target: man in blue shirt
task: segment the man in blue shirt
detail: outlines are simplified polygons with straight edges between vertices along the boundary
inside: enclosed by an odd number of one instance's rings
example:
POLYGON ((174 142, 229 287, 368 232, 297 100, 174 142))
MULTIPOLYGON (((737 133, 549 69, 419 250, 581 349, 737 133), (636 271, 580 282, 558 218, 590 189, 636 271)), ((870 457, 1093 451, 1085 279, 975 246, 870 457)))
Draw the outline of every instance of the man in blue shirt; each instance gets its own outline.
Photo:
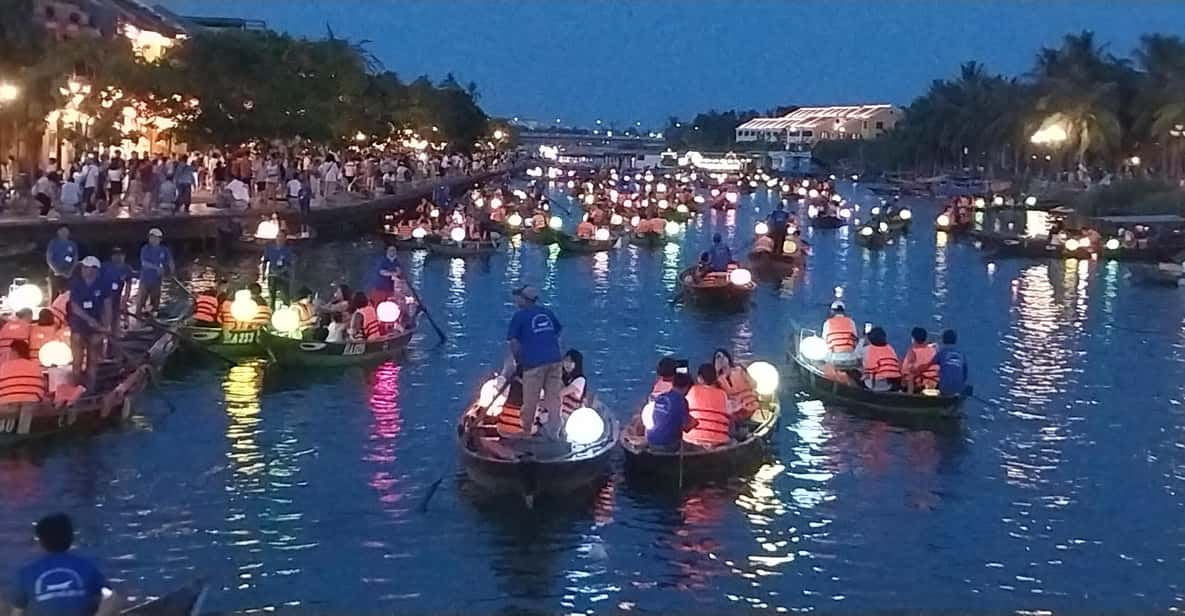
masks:
POLYGON ((129 299, 128 295, 130 288, 127 283, 134 275, 134 271, 126 261, 125 254, 121 248, 117 246, 112 249, 109 260, 101 265, 100 278, 106 286, 111 302, 110 320, 107 324, 108 328, 118 337, 119 327, 121 322, 120 313, 126 309, 129 299))
POLYGON ((46 554, 19 570, 11 602, 25 616, 92 616, 98 612, 102 603, 117 604, 118 598, 112 593, 108 599, 103 599, 103 591, 109 586, 105 576, 89 561, 69 552, 74 536, 72 521, 64 514, 54 514, 41 519, 35 526, 35 536, 46 554))
POLYGON ((397 249, 394 245, 386 246, 385 253, 377 258, 372 268, 369 292, 369 297, 372 304, 376 305, 392 297, 395 287, 395 278, 401 275, 401 265, 397 257, 397 249))
POLYGON ((653 403, 652 422, 645 435, 648 446, 654 449, 666 451, 678 451, 683 440, 683 433, 694 426, 695 420, 691 417, 686 397, 687 393, 694 383, 687 373, 676 373, 672 380, 672 386, 670 390, 658 396, 653 403))
POLYGON ((174 263, 172 254, 168 247, 162 244, 163 233, 159 228, 154 228, 149 231, 147 244, 142 247, 140 253, 140 282, 136 305, 137 314, 144 310, 146 304, 151 303, 154 311, 160 309, 160 297, 163 278, 166 274, 171 275, 174 270, 174 263))
POLYGON ((939 366, 939 391, 941 396, 953 396, 963 394, 967 386, 968 374, 968 368, 964 356, 956 349, 957 335, 954 330, 945 330, 942 335, 941 346, 934 359, 934 363, 939 366))
POLYGON ((536 288, 524 285, 513 292, 518 309, 511 319, 507 336, 511 354, 522 377, 523 389, 523 403, 521 411, 522 435, 529 435, 534 424, 535 413, 540 404, 540 394, 542 390, 542 408, 547 410, 547 422, 539 434, 554 440, 560 440, 562 432, 561 401, 560 396, 563 385, 559 337, 563 326, 550 310, 537 304, 539 295, 536 288))
POLYGON ((789 221, 789 213, 785 211, 785 203, 780 200, 776 208, 768 217, 768 223, 770 236, 774 241, 774 250, 775 254, 782 254, 787 232, 787 225, 789 221))
POLYGON ((50 270, 51 294, 51 300, 66 290, 74 272, 79 257, 77 244, 70 239, 70 232, 68 227, 64 225, 57 228, 56 237, 47 244, 46 255, 47 264, 50 270))
POLYGON ((708 272, 724 272, 728 270, 728 265, 733 261, 730 248, 722 242, 722 237, 718 232, 713 237, 713 245, 701 257, 701 263, 705 264, 708 272))
POLYGON ((109 287, 100 279, 99 272, 101 264, 97 257, 89 256, 82 260, 80 274, 71 281, 69 289, 70 299, 67 310, 67 322, 71 331, 72 362, 75 384, 84 385, 89 391, 94 389, 101 356, 103 337, 111 332, 105 326, 111 321, 109 287), (85 382, 81 379, 85 371, 85 382))
POLYGON ((277 298, 281 297, 282 303, 287 303, 290 297, 294 278, 295 256, 291 248, 286 245, 286 233, 279 233, 265 249, 262 261, 265 266, 270 298, 270 306, 274 311, 277 306, 277 298))

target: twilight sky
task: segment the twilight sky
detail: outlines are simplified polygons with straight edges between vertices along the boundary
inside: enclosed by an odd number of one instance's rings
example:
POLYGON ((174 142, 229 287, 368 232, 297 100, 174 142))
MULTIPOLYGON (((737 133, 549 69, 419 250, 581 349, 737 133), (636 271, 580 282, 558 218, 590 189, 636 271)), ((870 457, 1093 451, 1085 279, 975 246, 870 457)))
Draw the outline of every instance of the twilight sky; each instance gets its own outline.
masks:
POLYGON ((770 108, 783 104, 907 103, 934 79, 952 75, 961 61, 976 59, 993 70, 1013 74, 1026 72, 1039 46, 1055 46, 1062 34, 1090 29, 1117 54, 1127 55, 1144 32, 1180 33, 1185 21, 1185 2, 1178 0, 992 0, 519 0, 150 0, 183 14, 244 17, 265 20, 271 28, 305 36, 323 36, 328 24, 339 37, 372 40, 370 48, 387 67, 409 80, 426 73, 437 79, 452 71, 462 82, 477 81, 483 106, 490 114, 589 125, 596 119, 659 127, 668 115, 690 116, 710 108, 770 108))

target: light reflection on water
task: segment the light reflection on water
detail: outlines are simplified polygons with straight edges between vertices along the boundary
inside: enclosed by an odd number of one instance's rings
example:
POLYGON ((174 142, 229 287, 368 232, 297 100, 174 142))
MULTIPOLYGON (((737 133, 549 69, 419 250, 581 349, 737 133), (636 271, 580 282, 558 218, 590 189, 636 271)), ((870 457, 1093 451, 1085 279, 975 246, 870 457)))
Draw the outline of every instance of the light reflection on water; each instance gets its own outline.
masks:
MULTIPOLYGON (((714 317, 671 302, 679 271, 720 231, 743 253, 754 222, 771 201, 761 190, 734 212, 714 212, 686 226, 680 241, 653 250, 627 245, 608 253, 567 258, 529 243, 488 258, 462 260, 400 255, 449 340, 441 344, 426 326, 401 362, 372 367, 287 375, 250 361, 229 369, 191 359, 169 371, 162 391, 180 408, 174 415, 150 395, 141 420, 129 428, 0 458, 0 546, 2 575, 31 553, 27 525, 47 509, 65 508, 79 519, 80 542, 131 595, 162 591, 178 581, 204 574, 214 581, 211 609, 260 609, 294 603, 326 611, 499 611, 720 610, 732 605, 767 610, 885 609, 978 610, 1121 608, 1169 609, 1182 601, 1175 565, 1185 558, 1185 411, 1185 309, 1176 291, 1133 287, 1121 264, 1091 261, 998 261, 991 271, 968 242, 932 233, 933 205, 915 201, 912 233, 880 252, 856 247, 846 232, 803 229, 815 252, 802 278, 759 288, 752 311, 714 317), (877 321, 902 352, 912 326, 958 328, 979 398, 956 425, 891 421, 846 413, 801 395, 792 376, 783 373, 783 417, 771 457, 755 472, 715 484, 645 488, 616 473, 592 494, 529 511, 487 502, 456 476, 452 424, 480 378, 501 358, 513 287, 535 284, 565 324, 564 345, 584 350, 590 384, 612 412, 625 420, 645 398, 658 356, 670 351, 697 363, 721 346, 741 357, 781 360, 794 323, 818 328, 837 284, 858 322, 877 321), (427 513, 416 507, 430 482, 445 477, 427 513)), ((302 254, 310 284, 324 296, 336 280, 358 285, 378 247, 374 240, 333 245, 302 254)), ((200 260, 184 274, 197 286, 210 285, 220 273, 252 281, 254 257, 228 264, 200 260)))

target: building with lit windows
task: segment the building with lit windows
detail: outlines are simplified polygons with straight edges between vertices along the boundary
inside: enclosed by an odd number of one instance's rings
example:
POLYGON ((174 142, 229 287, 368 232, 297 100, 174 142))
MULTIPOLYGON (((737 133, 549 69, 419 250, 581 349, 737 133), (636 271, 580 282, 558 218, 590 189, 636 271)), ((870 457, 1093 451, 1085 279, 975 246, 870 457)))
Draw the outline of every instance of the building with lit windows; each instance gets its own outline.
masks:
POLYGON ((868 105, 801 107, 781 117, 768 118, 760 117, 744 122, 736 128, 735 139, 738 144, 763 144, 768 147, 787 149, 808 149, 819 141, 850 139, 873 139, 891 129, 902 118, 902 110, 888 104, 868 104, 868 105))

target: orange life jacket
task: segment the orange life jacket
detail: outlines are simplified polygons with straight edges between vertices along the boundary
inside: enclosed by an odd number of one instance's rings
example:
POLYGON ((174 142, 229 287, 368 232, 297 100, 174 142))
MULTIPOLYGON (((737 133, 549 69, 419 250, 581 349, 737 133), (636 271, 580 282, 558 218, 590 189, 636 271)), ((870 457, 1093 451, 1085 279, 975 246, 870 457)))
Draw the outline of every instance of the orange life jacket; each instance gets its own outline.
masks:
POLYGON ((659 396, 671 390, 673 385, 672 381, 661 378, 657 379, 652 388, 650 395, 650 399, 653 400, 659 396))
POLYGON ((759 407, 759 402, 752 381, 743 368, 738 366, 733 368, 727 373, 719 378, 719 383, 729 398, 736 406, 735 416, 742 419, 748 419, 759 407))
POLYGON ((405 240, 408 239, 412 239, 413 235, 412 235, 414 228, 412 224, 404 222, 398 225, 397 230, 398 237, 405 240))
POLYGON ((936 388, 938 384, 939 374, 939 367, 933 361, 937 351, 934 345, 925 343, 920 345, 914 344, 907 353, 903 367, 904 371, 912 376, 915 387, 923 389, 936 388))
POLYGON ((518 434, 522 433, 521 416, 521 408, 508 402, 502 406, 501 412, 498 416, 497 430, 501 433, 506 434, 518 434))
POLYGON ((29 339, 28 337, 30 353, 35 356, 39 353, 40 349, 48 342, 59 338, 59 327, 51 325, 33 325, 30 330, 29 339))
POLYGON ((20 358, 12 358, 0 364, 0 404, 29 403, 43 402, 46 397, 46 390, 41 367, 36 360, 20 358))
POLYGON ((299 321, 301 327, 308 327, 315 324, 316 318, 312 306, 303 302, 298 302, 293 306, 297 312, 299 321))
POLYGON ((30 322, 14 318, 4 323, 0 330, 0 349, 9 348, 14 340, 29 340, 32 326, 30 322))
POLYGON ((506 216, 504 210, 501 208, 496 208, 490 211, 490 218, 491 222, 500 223, 504 221, 506 216))
POLYGON ((193 317, 196 322, 207 323, 217 323, 219 319, 219 305, 216 297, 208 294, 201 294, 196 297, 195 302, 193 317))
POLYGON ((721 388, 696 384, 690 388, 686 397, 691 415, 697 422, 694 428, 684 434, 684 440, 689 443, 704 446, 713 446, 727 444, 731 439, 730 429, 731 425, 731 418, 727 410, 727 395, 721 388))
POLYGON ((257 310, 254 319, 250 322, 252 326, 258 328, 267 326, 270 322, 272 311, 271 307, 265 304, 257 304, 257 310))
POLYGON ((871 345, 867 347, 863 365, 865 376, 876 380, 883 381, 902 377, 900 363, 896 354, 892 347, 887 344, 883 346, 871 345))
POLYGON ((857 335, 855 325, 851 318, 841 315, 829 317, 825 324, 825 340, 830 351, 841 353, 854 351, 857 343, 857 335))
POLYGON ((56 324, 60 328, 66 326, 67 311, 70 300, 70 293, 67 291, 59 295, 51 304, 49 309, 53 315, 56 324))
POLYGON ((374 340, 382 338, 381 324, 377 315, 377 310, 372 306, 368 305, 358 310, 363 318, 362 330, 366 340, 374 340))
POLYGON ((233 301, 228 298, 223 301, 219 306, 217 314, 217 322, 228 325, 233 325, 235 321, 231 308, 233 301))

